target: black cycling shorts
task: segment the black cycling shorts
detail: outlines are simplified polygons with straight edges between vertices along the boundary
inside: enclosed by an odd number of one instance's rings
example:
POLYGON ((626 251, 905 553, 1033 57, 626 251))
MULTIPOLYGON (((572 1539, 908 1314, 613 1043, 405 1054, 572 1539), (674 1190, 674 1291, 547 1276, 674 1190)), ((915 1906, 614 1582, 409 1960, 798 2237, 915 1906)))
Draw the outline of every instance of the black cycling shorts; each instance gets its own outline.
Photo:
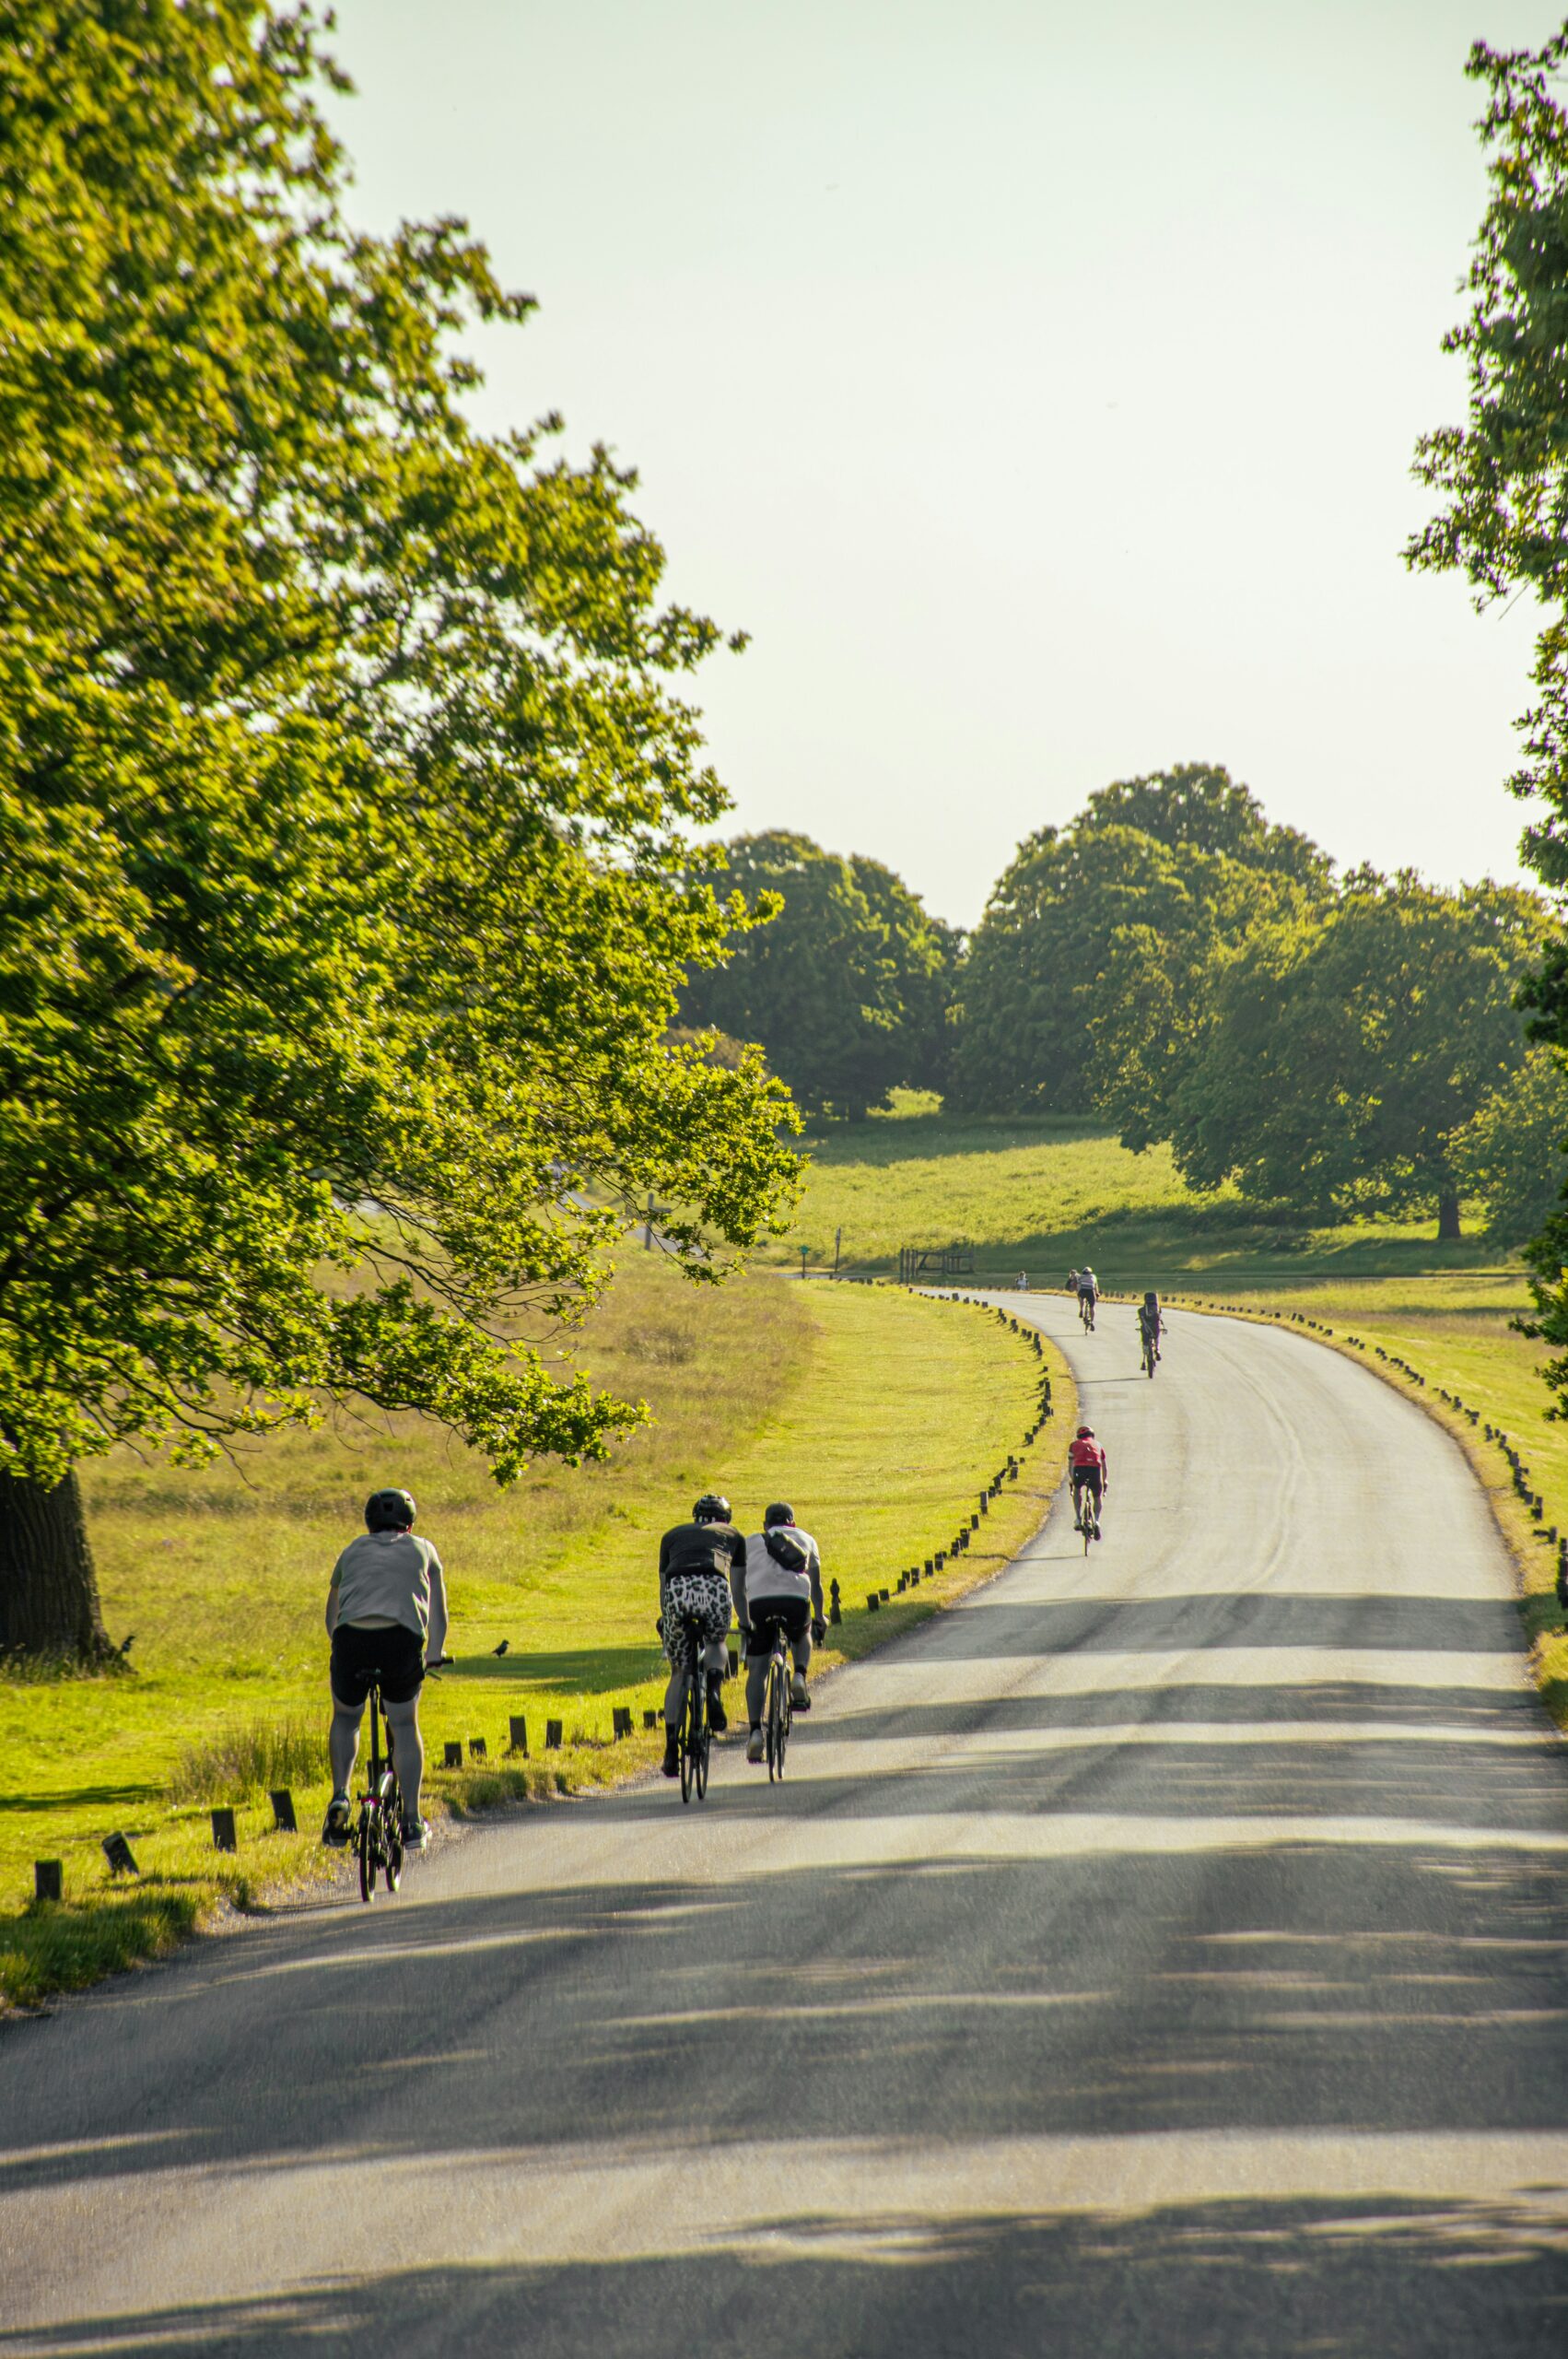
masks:
POLYGON ((404 1625, 383 1628, 339 1624, 332 1637, 330 1684, 334 1697, 347 1706, 363 1706, 377 1675, 384 1702, 404 1703, 417 1698, 425 1676, 424 1646, 420 1634, 404 1625))
POLYGON ((1075 1490, 1086 1486, 1093 1490, 1097 1498, 1102 1495, 1103 1473, 1099 1467, 1076 1467, 1071 1470, 1072 1484, 1075 1490))
POLYGON ((748 1600, 749 1637, 746 1649, 748 1659, 766 1659, 772 1653, 774 1626, 781 1624, 788 1638, 794 1644, 805 1636, 811 1617, 811 1601, 807 1598, 789 1594, 758 1598, 754 1604, 748 1600))

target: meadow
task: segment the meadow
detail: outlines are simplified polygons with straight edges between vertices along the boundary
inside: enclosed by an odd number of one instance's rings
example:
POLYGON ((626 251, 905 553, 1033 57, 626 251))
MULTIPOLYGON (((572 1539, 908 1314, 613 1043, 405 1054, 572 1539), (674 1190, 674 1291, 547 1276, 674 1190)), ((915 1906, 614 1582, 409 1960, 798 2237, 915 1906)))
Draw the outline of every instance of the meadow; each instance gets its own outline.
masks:
POLYGON ((1056 1477, 1049 1426, 1033 1453, 1020 1452, 1040 1380, 1034 1356, 986 1314, 884 1287, 804 1285, 756 1272, 721 1289, 691 1287, 660 1254, 633 1254, 579 1338, 554 1345, 601 1383, 649 1402, 653 1417, 602 1466, 541 1467, 503 1493, 471 1452, 415 1419, 347 1419, 268 1439, 235 1463, 186 1473, 122 1450, 85 1472, 107 1626, 133 1642, 125 1672, 94 1678, 0 1679, 0 1730, 12 1787, 0 1815, 0 1997, 25 2001, 167 1945, 223 1899, 247 1907, 323 1872, 316 1835, 326 1799, 323 1612, 328 1574, 371 1488, 392 1481, 412 1487, 448 1569, 455 1668, 427 1684, 421 1713, 430 1758, 462 1743, 463 1768, 431 1773, 432 1814, 579 1788, 649 1766, 658 1747, 641 1716, 661 1699, 664 1672, 656 1636, 658 1536, 705 1487, 723 1488, 750 1529, 769 1497, 786 1496, 817 1536, 848 1607, 840 1651, 858 1652, 1000 1564, 1037 1520, 1056 1477), (1010 1450, 1024 1462, 962 1571, 872 1621, 863 1593, 942 1545, 1010 1450), (114 1889, 99 1845, 109 1831, 126 1834, 144 1875, 114 1889), (35 1859, 64 1861, 65 1907, 29 1906, 35 1859), (206 1812, 216 1802, 238 1807, 239 1853, 216 1856, 206 1812), (275 1834, 265 1790, 275 1782, 294 1790, 300 1833, 275 1834), (503 1758, 512 1715, 527 1719, 529 1760, 503 1758), (615 1707, 631 1708, 636 1736, 613 1740, 615 1707), (545 1719, 562 1721, 561 1748, 544 1751, 545 1719))

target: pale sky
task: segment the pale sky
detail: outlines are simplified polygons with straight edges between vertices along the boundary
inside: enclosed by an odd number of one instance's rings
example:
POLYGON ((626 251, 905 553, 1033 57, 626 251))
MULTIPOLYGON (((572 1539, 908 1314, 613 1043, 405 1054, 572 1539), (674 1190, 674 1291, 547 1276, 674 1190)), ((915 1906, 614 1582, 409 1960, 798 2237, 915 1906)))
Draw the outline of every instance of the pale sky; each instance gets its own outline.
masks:
POLYGON ((1019 839, 1112 780, 1197 757, 1221 762, 1341 861, 1418 865, 1437 880, 1514 874, 1521 811, 1503 791, 1527 690, 1532 608, 1476 617, 1462 581, 1409 576, 1398 552, 1426 507, 1408 471, 1419 431, 1464 415, 1463 364, 1440 353, 1485 199, 1468 44, 1539 44, 1561 20, 1559 7, 1480 0, 339 0, 333 48, 361 93, 338 108, 366 226, 456 211, 488 242, 503 279, 541 300, 527 328, 485 341, 481 418, 497 426, 564 410, 571 451, 603 439, 642 475, 635 506, 670 551, 669 592, 755 639, 696 676, 713 758, 737 805, 724 831, 783 826, 888 863, 943 917, 969 926, 1019 839))

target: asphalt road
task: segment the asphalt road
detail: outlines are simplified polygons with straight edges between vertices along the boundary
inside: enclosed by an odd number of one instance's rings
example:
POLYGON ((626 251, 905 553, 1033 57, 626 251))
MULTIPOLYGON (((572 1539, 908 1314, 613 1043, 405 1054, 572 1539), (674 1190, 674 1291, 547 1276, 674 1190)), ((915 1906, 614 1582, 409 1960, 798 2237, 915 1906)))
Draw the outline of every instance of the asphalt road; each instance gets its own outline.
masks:
POLYGON ((489 2353, 606 2359, 734 2348, 828 2359, 1015 2353, 1504 2359, 1568 2351, 1568 1757, 1526 1686, 1509 1569, 1461 1454, 1435 1426, 1365 1370, 1291 1333, 1178 1315, 1159 1378, 1141 1378, 1129 1313, 1112 1309, 1082 1344, 1065 1302, 1032 1308, 1070 1349, 1113 1468, 1105 1540, 1086 1562, 1061 1505, 1012 1571, 906 1643, 830 1683, 778 1790, 726 1748, 702 1811, 658 1785, 531 1813, 419 1863, 395 1904, 326 1907, 220 1940, 0 2036, 0 2353, 489 2353))

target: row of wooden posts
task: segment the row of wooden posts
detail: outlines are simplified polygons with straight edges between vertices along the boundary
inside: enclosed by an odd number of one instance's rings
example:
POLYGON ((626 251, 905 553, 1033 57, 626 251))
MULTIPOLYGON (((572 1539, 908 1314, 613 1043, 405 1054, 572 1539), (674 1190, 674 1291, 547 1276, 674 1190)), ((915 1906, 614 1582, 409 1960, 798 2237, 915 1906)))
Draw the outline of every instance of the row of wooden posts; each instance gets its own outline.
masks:
MULTIPOLYGON (((977 1506, 945 1549, 937 1550, 921 1563, 899 1573, 895 1592, 883 1588, 866 1593, 866 1609, 872 1613, 945 1569, 947 1564, 966 1554, 992 1501, 1000 1495, 1006 1483, 1017 1481, 1021 1470, 1018 1459, 1010 1452, 1005 1464, 977 1497, 977 1506)), ((1044 1359, 1044 1347, 1038 1330, 1003 1310, 967 1295, 950 1297, 961 1303, 990 1310, 999 1323, 1024 1341, 1037 1361, 1044 1359)), ((1050 1376, 1041 1373, 1035 1420, 1023 1435, 1023 1447, 1030 1447, 1053 1414, 1050 1376)))

